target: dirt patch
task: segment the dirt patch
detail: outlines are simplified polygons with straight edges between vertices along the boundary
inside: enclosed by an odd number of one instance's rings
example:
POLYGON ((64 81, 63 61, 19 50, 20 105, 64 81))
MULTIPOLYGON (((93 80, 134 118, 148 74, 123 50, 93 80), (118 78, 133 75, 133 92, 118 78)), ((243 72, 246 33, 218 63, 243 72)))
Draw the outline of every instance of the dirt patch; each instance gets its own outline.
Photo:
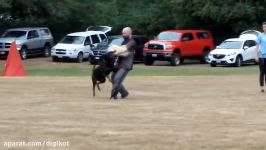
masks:
MULTIPOLYGON (((102 93, 97 92, 97 97, 93 99, 90 79, 85 77, 40 77, 18 78, 0 78, 1 87, 0 92, 0 149, 9 149, 3 145, 5 141, 55 141, 62 140, 69 141, 69 149, 91 149, 130 150, 140 149, 144 150, 181 149, 208 149, 212 150, 245 149, 266 149, 266 95, 259 93, 257 76, 221 76, 219 77, 129 77, 126 81, 126 85, 131 93, 128 99, 115 102, 108 101, 111 87, 109 83, 102 85, 102 93)), ((29 149, 29 147, 10 147, 14 149, 29 149)), ((58 147, 55 149, 66 149, 66 147, 58 147)), ((43 149, 53 149, 53 147, 46 147, 43 149)), ((31 147, 35 149, 42 149, 37 147, 31 147)))

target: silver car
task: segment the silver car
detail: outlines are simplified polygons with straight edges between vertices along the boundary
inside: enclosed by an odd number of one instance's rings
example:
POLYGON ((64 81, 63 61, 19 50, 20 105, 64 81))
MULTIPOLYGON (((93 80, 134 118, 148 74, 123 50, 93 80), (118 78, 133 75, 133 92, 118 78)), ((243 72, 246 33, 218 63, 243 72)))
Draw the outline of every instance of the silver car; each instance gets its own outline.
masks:
POLYGON ((3 55, 7 56, 8 53, 12 42, 16 40, 17 49, 19 50, 22 59, 27 59, 28 56, 38 55, 42 55, 46 57, 50 56, 51 52, 51 48, 53 45, 53 37, 49 29, 44 27, 33 27, 31 28, 19 28, 9 29, 4 32, 0 37, 0 56, 4 56, 3 55))

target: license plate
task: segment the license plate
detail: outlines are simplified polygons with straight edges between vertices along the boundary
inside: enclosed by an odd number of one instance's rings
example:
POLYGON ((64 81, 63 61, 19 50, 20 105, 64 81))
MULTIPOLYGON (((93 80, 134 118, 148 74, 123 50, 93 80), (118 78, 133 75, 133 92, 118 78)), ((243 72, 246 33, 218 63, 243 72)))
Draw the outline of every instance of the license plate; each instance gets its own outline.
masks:
POLYGON ((4 55, 5 54, 7 53, 5 52, 0 52, 0 54, 4 55))
POLYGON ((96 60, 99 60, 101 58, 99 57, 95 57, 96 60))
POLYGON ((221 61, 216 61, 216 63, 221 63, 221 61))
POLYGON ((58 58, 62 58, 64 56, 60 56, 59 54, 58 58))
POLYGON ((157 54, 152 54, 152 57, 157 57, 157 54))

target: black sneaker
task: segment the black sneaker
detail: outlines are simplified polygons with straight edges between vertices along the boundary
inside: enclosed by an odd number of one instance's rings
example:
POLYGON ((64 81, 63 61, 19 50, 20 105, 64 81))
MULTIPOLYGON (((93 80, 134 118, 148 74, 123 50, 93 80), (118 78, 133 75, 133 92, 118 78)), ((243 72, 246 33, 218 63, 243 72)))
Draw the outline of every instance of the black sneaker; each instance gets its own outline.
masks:
POLYGON ((110 97, 110 101, 119 99, 115 96, 116 97, 110 97))
POLYGON ((128 93, 124 95, 121 95, 121 99, 124 99, 128 97, 129 95, 129 93, 128 93))

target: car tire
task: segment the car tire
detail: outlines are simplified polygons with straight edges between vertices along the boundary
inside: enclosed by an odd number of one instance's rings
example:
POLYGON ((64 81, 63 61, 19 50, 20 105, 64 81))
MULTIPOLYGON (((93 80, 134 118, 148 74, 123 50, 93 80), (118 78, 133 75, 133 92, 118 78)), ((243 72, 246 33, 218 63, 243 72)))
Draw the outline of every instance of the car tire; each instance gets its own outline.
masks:
POLYGON ((144 63, 146 66, 150 66, 153 65, 154 61, 152 58, 146 57, 144 59, 144 63))
POLYGON ((49 57, 51 54, 51 47, 48 45, 46 45, 43 50, 43 56, 45 57, 49 57))
POLYGON ((26 60, 27 58, 27 48, 26 47, 22 47, 20 51, 20 55, 22 60, 26 60))
POLYGON ((204 50, 201 58, 201 62, 202 64, 206 64, 207 62, 208 56, 210 52, 209 50, 204 50))
POLYGON ((176 52, 174 53, 173 54, 171 58, 170 62, 172 66, 178 66, 182 63, 181 62, 180 54, 176 52))
POLYGON ((82 63, 84 58, 83 57, 83 53, 81 52, 79 52, 77 57, 76 60, 77 63, 82 63))
POLYGON ((235 65, 233 66, 237 67, 241 67, 242 65, 242 61, 243 61, 241 56, 237 56, 236 58, 235 65))
POLYGON ((52 57, 52 61, 57 62, 59 61, 58 57, 52 57))
POLYGON ((212 67, 216 67, 218 65, 211 63, 210 66, 212 67))

